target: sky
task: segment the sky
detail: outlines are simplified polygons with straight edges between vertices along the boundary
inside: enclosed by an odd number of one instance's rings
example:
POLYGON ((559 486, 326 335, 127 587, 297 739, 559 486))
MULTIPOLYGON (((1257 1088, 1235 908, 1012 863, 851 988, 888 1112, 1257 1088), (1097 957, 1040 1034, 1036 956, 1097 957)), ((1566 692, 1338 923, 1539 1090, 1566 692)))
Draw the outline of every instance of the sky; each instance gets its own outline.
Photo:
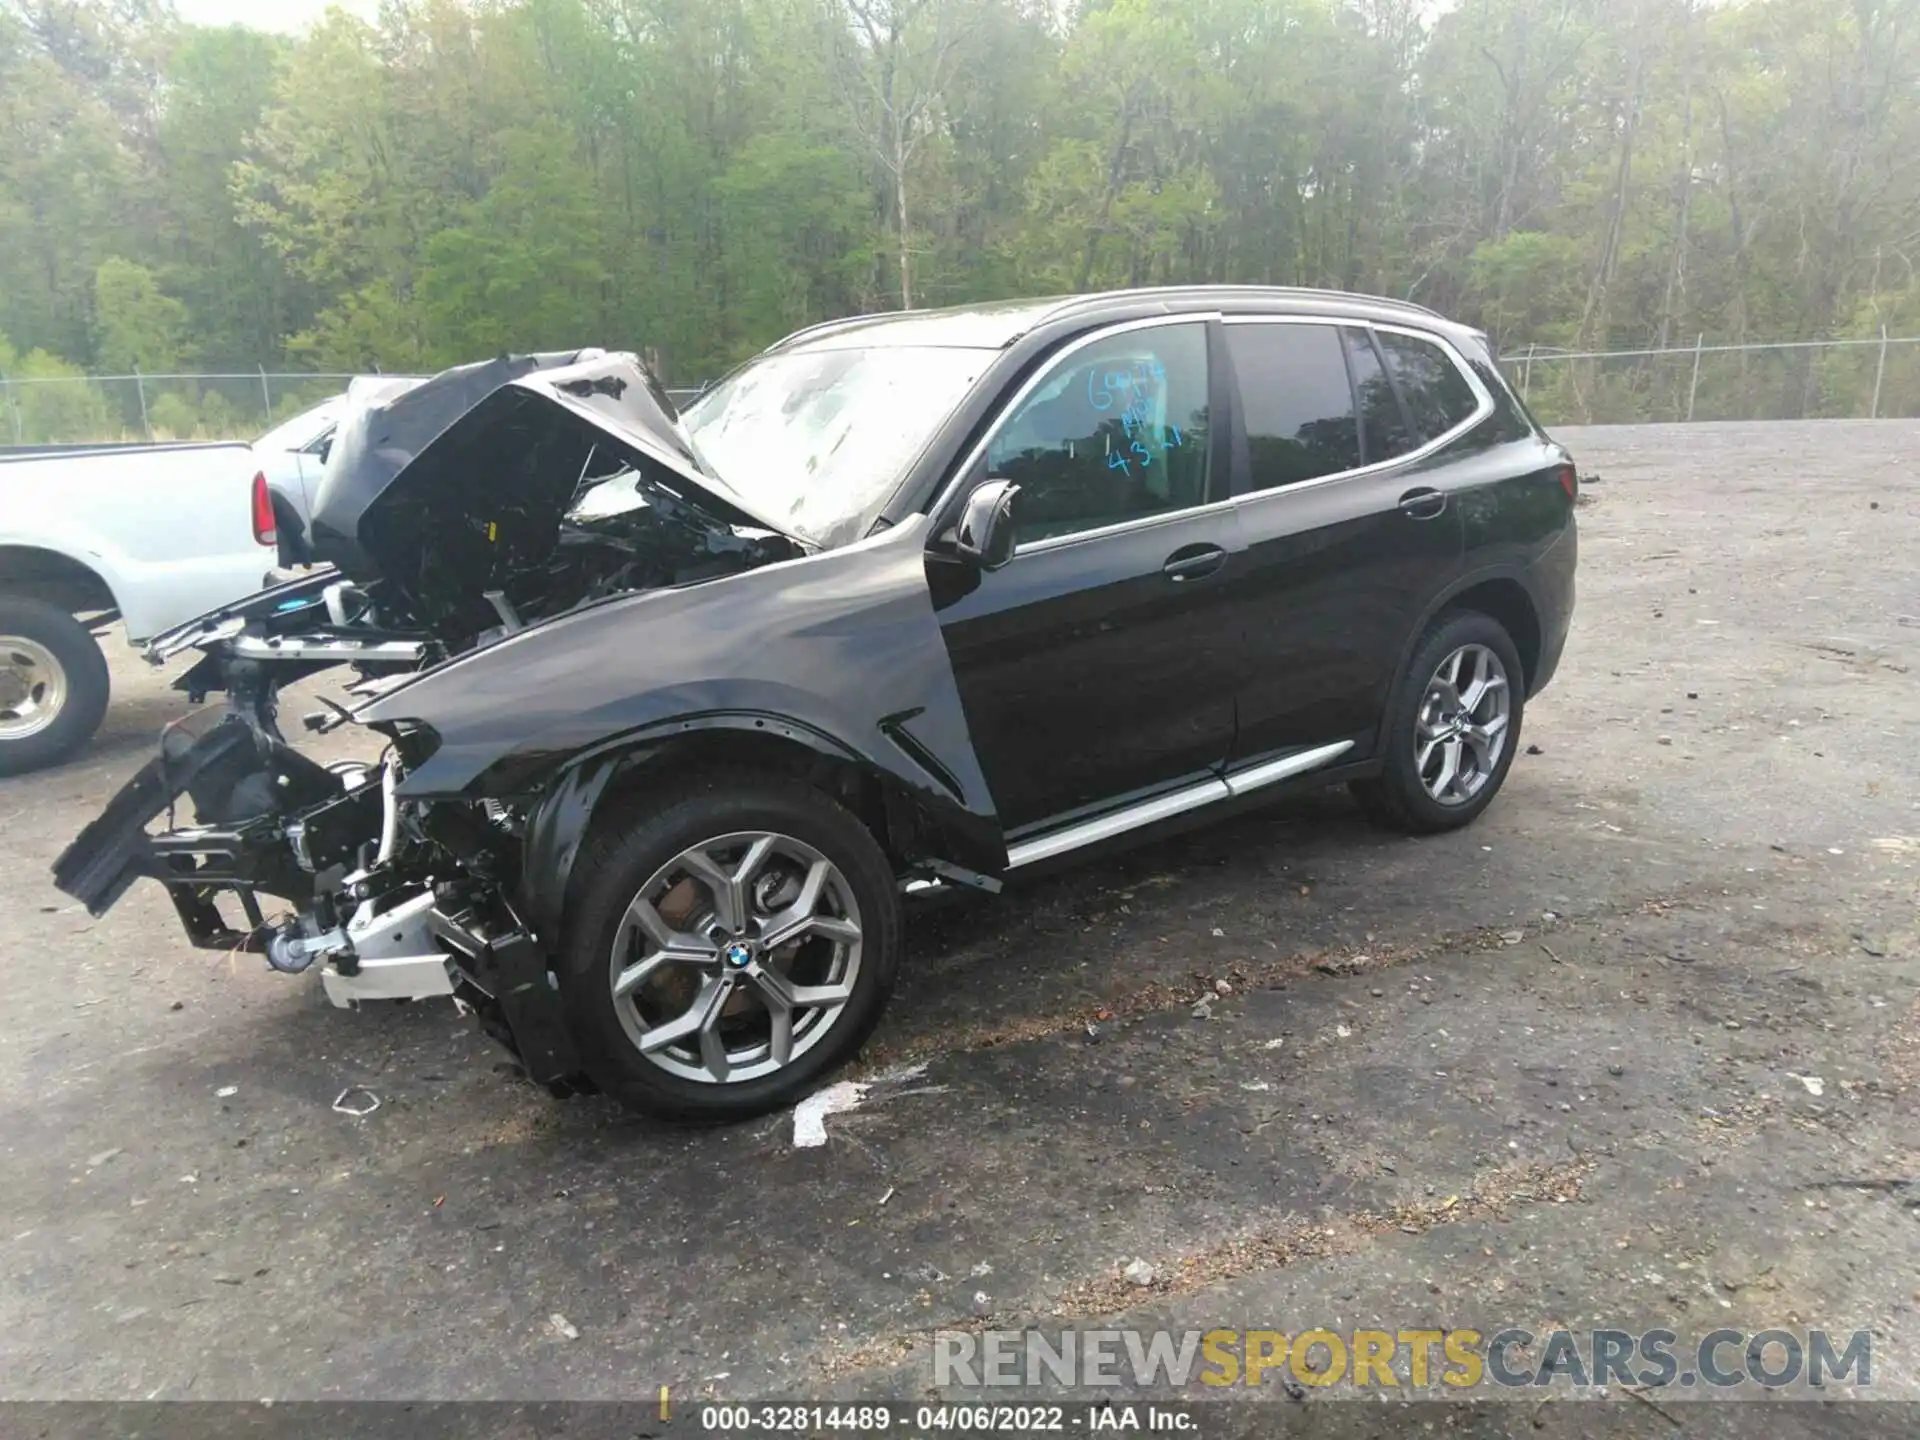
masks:
POLYGON ((334 4, 371 20, 377 12, 378 0, 175 0, 176 10, 184 20, 205 25, 247 24, 262 29, 290 32, 304 29, 334 4))

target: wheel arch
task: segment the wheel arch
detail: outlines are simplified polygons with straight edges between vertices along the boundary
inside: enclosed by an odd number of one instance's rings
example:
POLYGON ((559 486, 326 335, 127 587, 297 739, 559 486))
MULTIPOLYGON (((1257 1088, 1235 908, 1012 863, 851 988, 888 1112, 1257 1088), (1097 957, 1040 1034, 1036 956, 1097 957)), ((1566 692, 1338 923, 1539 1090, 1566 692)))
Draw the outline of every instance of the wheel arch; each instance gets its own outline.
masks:
POLYGON ((832 796, 866 826, 898 872, 905 875, 920 861, 952 862, 967 847, 954 843, 943 820, 921 798, 875 762, 810 726, 773 716, 741 713, 712 715, 678 723, 669 730, 615 742, 569 761, 544 789, 527 826, 519 894, 537 934, 549 945, 569 902, 578 855, 594 829, 644 799, 650 787, 699 769, 745 768, 804 782, 832 796))
POLYGON ((0 543, 0 592, 38 599, 73 613, 114 610, 118 605, 110 584, 97 570, 62 552, 31 544, 0 543))
POLYGON ((1539 606, 1526 585, 1514 575, 1496 575, 1479 580, 1452 594, 1422 625, 1421 634, 1442 614, 1459 611, 1475 611, 1486 614, 1501 624, 1512 640, 1521 662, 1526 695, 1531 696, 1540 670, 1543 636, 1539 606))
POLYGON ((1489 615, 1506 629, 1520 657, 1525 683, 1522 692, 1531 698, 1539 669, 1544 639, 1540 605, 1521 571, 1495 567, 1463 576, 1432 600, 1403 639, 1388 698, 1376 731, 1375 752, 1384 751, 1387 731, 1409 684, 1408 666, 1422 638, 1439 618, 1451 612, 1476 611, 1489 615))

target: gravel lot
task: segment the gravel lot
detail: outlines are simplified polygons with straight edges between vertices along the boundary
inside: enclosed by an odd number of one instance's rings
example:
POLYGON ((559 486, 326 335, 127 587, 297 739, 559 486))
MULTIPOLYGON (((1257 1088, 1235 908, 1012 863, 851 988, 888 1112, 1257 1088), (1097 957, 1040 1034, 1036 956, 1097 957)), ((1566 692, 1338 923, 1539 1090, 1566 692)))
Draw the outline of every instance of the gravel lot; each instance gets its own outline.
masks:
POLYGON ((824 1147, 796 1149, 791 1116, 709 1133, 657 1128, 598 1101, 555 1102, 515 1080, 492 1046, 443 1005, 334 1013, 317 985, 186 948, 161 892, 144 886, 98 923, 51 890, 46 867, 185 705, 123 650, 113 660, 119 695, 99 743, 67 768, 0 784, 0 968, 10 1001, 0 1015, 0 1395, 9 1398, 503 1398, 923 1394, 925 1331, 943 1322, 1362 1327, 1870 1328, 1878 1394, 1920 1399, 1920 999, 1920 579, 1920 423, 1833 423, 1564 431, 1589 473, 1579 616, 1558 683, 1526 716, 1528 752, 1487 818, 1465 834, 1415 843, 1370 832, 1342 794, 1270 811, 918 920, 900 994, 861 1070, 880 1079, 859 1111, 829 1117, 824 1147), (383 1101, 363 1120, 329 1108, 350 1084, 383 1101), (1154 1270, 1146 1287, 1120 1276, 1138 1258, 1154 1270))

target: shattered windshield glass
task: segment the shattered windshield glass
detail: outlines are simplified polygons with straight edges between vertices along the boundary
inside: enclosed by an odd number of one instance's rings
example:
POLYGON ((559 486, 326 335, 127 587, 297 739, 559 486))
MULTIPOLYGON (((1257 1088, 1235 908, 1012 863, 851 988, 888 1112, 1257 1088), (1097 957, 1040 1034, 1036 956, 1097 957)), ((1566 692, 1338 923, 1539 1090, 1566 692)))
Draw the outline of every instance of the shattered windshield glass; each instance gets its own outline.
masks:
POLYGON ((811 349, 765 356, 733 374, 686 411, 682 420, 703 462, 758 516, 809 542, 830 547, 861 538, 901 480, 903 471, 983 372, 995 352, 978 349, 890 346, 859 349, 811 349))

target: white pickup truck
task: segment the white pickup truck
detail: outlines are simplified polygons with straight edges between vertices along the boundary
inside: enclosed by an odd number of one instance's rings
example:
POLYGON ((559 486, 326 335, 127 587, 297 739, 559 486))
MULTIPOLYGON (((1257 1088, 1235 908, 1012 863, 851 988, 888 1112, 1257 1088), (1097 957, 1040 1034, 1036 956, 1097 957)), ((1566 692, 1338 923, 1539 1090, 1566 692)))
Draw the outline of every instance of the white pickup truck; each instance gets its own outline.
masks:
POLYGON ((134 644, 262 588, 275 562, 274 509, 252 450, 244 444, 187 444, 0 450, 0 776, 51 764, 80 748, 97 730, 109 700, 109 670, 94 638, 118 620, 134 644))

